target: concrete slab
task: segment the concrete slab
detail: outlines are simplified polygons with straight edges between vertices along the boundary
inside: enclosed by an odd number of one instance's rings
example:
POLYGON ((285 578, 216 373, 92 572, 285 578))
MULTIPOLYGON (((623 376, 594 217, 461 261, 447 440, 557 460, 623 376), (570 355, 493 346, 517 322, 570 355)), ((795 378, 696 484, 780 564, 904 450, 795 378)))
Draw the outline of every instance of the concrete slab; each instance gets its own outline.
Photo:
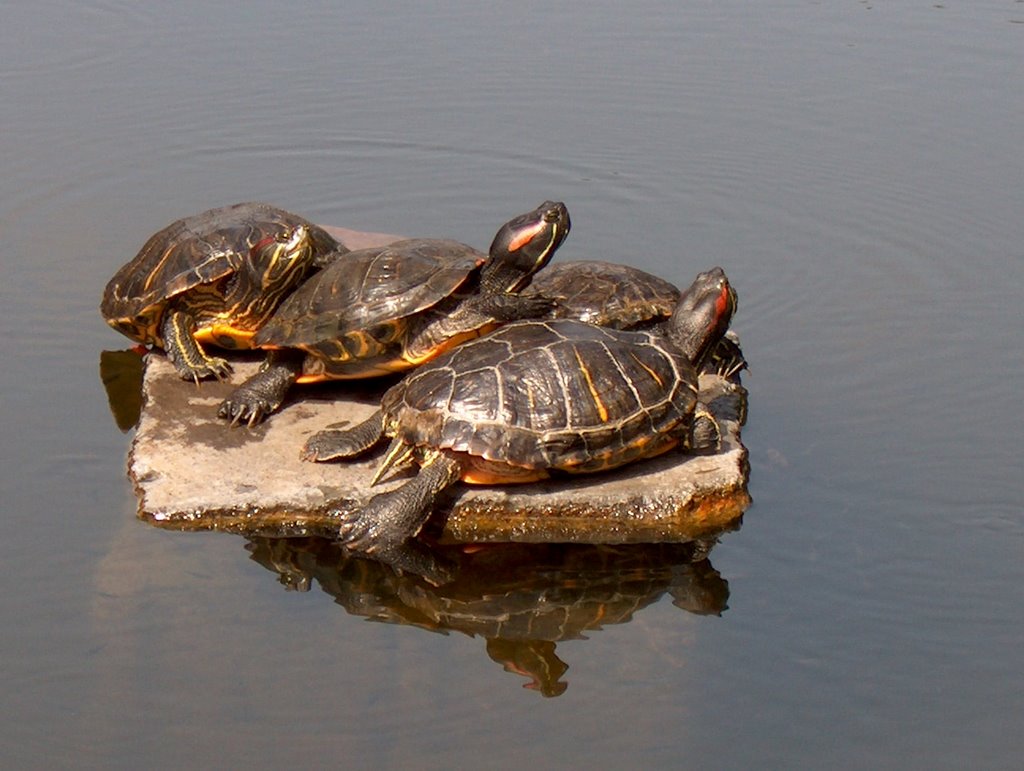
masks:
MULTIPOLYGON (((230 427, 216 416, 217 407, 230 390, 258 368, 257 360, 236 360, 232 382, 183 382, 161 353, 146 356, 142 413, 129 456, 129 473, 140 499, 140 517, 160 527, 191 530, 223 530, 249 535, 333 535, 340 518, 362 506, 373 494, 401 484, 402 475, 371 489, 368 484, 381 455, 352 463, 318 464, 301 461, 299 450, 309 435, 332 423, 361 421, 374 410, 381 388, 336 384, 299 390, 294 401, 259 427, 230 427)), ((734 524, 749 503, 747 453, 740 441, 739 417, 746 397, 741 387, 714 376, 703 380, 702 390, 723 427, 721 451, 708 455, 671 454, 608 473, 525 485, 482 488, 460 485, 443 518, 442 541, 469 542, 499 541, 609 543, 683 541, 710 535, 734 524)))

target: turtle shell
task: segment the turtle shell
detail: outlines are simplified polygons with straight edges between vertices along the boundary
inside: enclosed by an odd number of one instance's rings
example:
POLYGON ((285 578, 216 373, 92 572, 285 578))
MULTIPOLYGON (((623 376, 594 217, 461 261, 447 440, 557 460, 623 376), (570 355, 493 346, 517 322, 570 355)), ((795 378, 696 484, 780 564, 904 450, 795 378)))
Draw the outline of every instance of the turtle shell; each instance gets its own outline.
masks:
POLYGON ((156 343, 160 319, 168 301, 199 287, 210 285, 229 277, 245 264, 253 247, 268 238, 287 239, 290 232, 302 224, 308 229, 317 257, 343 248, 324 230, 301 217, 265 203, 248 202, 213 209, 178 220, 150 237, 134 259, 122 267, 107 284, 101 304, 101 312, 111 325, 133 338, 145 343, 156 343))
MULTIPOLYGON (((350 252, 307 281, 286 300, 255 337, 255 345, 267 348, 297 348, 308 354, 299 382, 315 382, 323 379, 361 377, 405 369, 416 359, 409 347, 409 336, 415 332, 413 320, 455 293, 488 257, 459 241, 440 239, 408 239, 384 246, 350 252)), ((452 344, 477 331, 453 328, 444 342, 452 344)), ((419 355, 429 357, 436 353, 432 346, 419 355)))
POLYGON ((592 260, 554 263, 538 273, 528 291, 552 298, 556 302, 550 318, 572 318, 603 326, 621 329, 647 328, 670 318, 680 295, 680 290, 671 283, 659 277, 628 265, 592 260))
POLYGON ((464 480, 494 482, 520 474, 516 469, 540 470, 557 469, 580 474, 610 468, 666 451, 677 444, 689 428, 697 397, 695 370, 685 356, 663 338, 651 332, 607 329, 574 320, 516 322, 452 350, 415 372, 385 393, 382 404, 385 432, 411 446, 459 452, 490 462, 487 476, 464 475, 464 480))
MULTIPOLYGON (((599 261, 582 260, 557 263, 539 272, 527 292, 545 295, 556 302, 548 318, 570 318, 617 329, 650 329, 670 319, 681 294, 680 290, 667 280, 628 265, 599 261)), ((718 343, 702 369, 729 377, 747 367, 737 336, 730 330, 718 343)))
POLYGON ((286 300, 257 336, 256 344, 271 347, 300 347, 395 321, 423 311, 451 295, 488 257, 473 248, 453 240, 437 239, 408 239, 386 246, 353 251, 307 281, 286 300))

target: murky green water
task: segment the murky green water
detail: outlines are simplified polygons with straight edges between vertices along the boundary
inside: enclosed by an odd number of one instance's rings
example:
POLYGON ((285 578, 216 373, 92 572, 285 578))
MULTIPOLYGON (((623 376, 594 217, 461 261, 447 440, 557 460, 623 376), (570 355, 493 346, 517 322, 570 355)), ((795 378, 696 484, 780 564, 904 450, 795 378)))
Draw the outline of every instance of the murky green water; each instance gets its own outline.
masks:
POLYGON ((1015 767, 1023 753, 1024 581, 1019 383, 1024 370, 1024 193, 1023 6, 1019 3, 630 3, 403 6, 138 4, 45 0, 9 6, 0 33, 0 182, 2 499, 4 506, 0 757, 11 767, 186 765, 409 767, 1015 767), (457 597, 425 597, 313 544, 282 552, 228 535, 163 533, 138 522, 123 464, 129 439, 114 426, 98 376, 99 351, 124 345, 96 312, 104 282, 155 230, 183 215, 239 200, 266 199, 325 223, 378 231, 447 236, 485 247, 501 221, 547 197, 568 202, 575 228, 559 257, 625 260, 685 285, 699 269, 721 263, 741 295, 736 327, 752 365, 748 427, 753 503, 742 525, 695 567, 676 554, 547 553, 486 562, 457 597), (576 612, 565 639, 510 647, 479 630, 440 623, 500 592, 576 612), (535 668, 558 669, 556 698, 543 698, 535 668), (409 624, 364 622, 372 614, 409 624))

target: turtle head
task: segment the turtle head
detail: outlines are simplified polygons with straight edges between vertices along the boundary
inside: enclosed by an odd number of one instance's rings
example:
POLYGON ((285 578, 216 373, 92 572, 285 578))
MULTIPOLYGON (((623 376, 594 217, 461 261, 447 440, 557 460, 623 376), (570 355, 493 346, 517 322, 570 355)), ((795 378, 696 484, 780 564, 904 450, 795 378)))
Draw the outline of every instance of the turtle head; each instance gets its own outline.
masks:
POLYGON ((261 286, 263 291, 272 293, 288 290, 297 284, 304 276, 312 265, 314 256, 313 241, 309 228, 301 224, 272 234, 268 234, 252 246, 250 256, 253 272, 261 278, 256 286, 261 286))
POLYGON ((485 280, 495 285, 499 292, 517 292, 526 287, 536 272, 545 266, 567 236, 571 226, 568 210, 563 202, 546 201, 535 209, 518 216, 506 223, 497 233, 489 250, 490 258, 484 272, 485 280))
POLYGON ((737 296, 722 268, 716 267, 708 271, 700 273, 688 289, 683 292, 676 306, 668 326, 669 337, 698 369, 727 330, 737 307, 737 296))

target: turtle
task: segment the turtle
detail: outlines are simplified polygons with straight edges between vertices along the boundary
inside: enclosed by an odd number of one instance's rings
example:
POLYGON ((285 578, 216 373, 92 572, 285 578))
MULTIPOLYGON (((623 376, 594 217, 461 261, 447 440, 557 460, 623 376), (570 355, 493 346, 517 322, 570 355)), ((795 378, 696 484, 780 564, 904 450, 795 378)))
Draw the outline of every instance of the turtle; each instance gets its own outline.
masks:
POLYGON ((417 475, 397 488, 374 496, 361 510, 346 518, 339 529, 339 539, 357 550, 388 557, 419 532, 439 495, 458 481, 481 484, 523 483, 543 479, 555 473, 584 474, 608 470, 690 444, 698 410, 698 371, 728 327, 736 307, 736 294, 721 267, 700 274, 681 296, 671 319, 660 331, 615 330, 572 319, 519 321, 462 345, 406 376, 383 395, 380 410, 354 428, 325 430, 313 435, 303 449, 307 460, 357 457, 388 437, 391 444, 370 485, 376 484, 388 471, 413 459, 420 467, 417 475))
POLYGON ((619 329, 636 329, 649 328, 669 318, 679 299, 680 290, 669 281, 630 265, 596 260, 575 260, 551 264, 534 279, 529 288, 528 294, 536 293, 551 298, 555 303, 547 318, 570 318, 619 329))
POLYGON ((506 223, 496 234, 487 256, 459 241, 444 239, 407 239, 384 246, 352 251, 304 283, 280 307, 254 338, 256 346, 280 352, 222 403, 218 414, 232 422, 253 425, 279 407, 292 384, 374 377, 407 370, 438 356, 449 348, 504 323, 545 313, 552 303, 544 297, 519 295, 564 241, 572 225, 565 203, 547 201, 506 223))
MULTIPOLYGON (((670 318, 680 296, 680 290, 670 281, 630 265, 598 260, 575 260, 551 264, 533 280, 527 294, 537 293, 551 299, 554 305, 545 318, 571 318, 618 329, 653 329, 670 318)), ((705 361, 701 370, 731 378, 748 366, 740 347, 738 337, 729 329, 705 361)))
POLYGON ((176 221, 150 237, 133 260, 121 267, 106 285, 100 309, 109 325, 139 343, 163 347, 182 379, 225 378, 232 369, 226 360, 206 354, 202 344, 211 343, 226 349, 250 348, 255 331, 268 319, 283 297, 312 272, 348 250, 321 228, 299 216, 266 203, 246 202, 208 210, 176 221))

